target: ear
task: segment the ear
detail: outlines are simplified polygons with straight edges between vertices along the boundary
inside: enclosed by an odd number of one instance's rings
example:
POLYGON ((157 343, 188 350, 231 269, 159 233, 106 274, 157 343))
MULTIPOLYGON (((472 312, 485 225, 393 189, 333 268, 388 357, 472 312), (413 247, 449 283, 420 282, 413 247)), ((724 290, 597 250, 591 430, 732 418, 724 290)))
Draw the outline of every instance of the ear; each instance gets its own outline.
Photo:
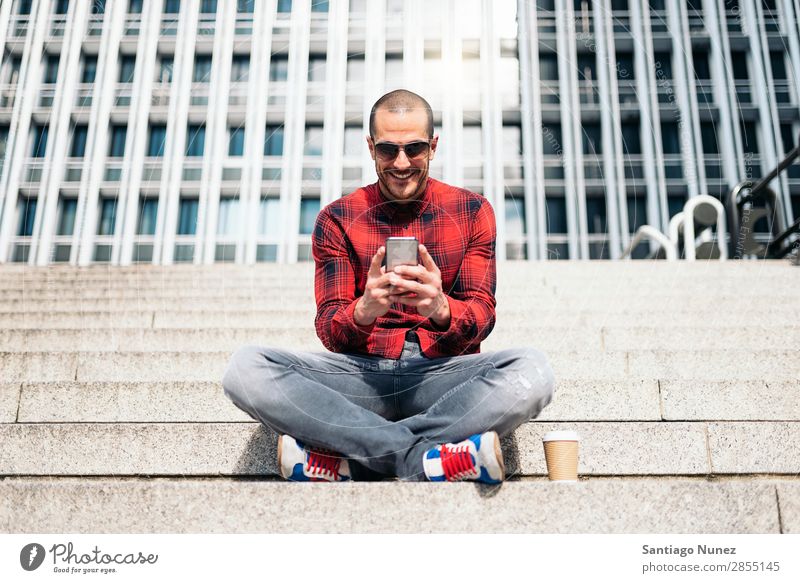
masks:
POLYGON ((375 156, 374 143, 371 137, 372 136, 366 135, 366 139, 371 157, 373 161, 375 160, 375 156))
POLYGON ((433 140, 432 138, 430 148, 431 152, 429 160, 433 160, 434 159, 439 137, 438 135, 434 135, 433 140))

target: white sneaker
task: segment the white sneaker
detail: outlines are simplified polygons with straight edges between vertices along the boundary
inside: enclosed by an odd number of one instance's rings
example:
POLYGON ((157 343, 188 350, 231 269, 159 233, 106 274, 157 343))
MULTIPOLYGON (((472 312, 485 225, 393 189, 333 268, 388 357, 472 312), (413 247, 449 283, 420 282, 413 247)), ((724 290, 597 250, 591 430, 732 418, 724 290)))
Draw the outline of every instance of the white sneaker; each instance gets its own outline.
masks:
POLYGON ((282 477, 291 481, 347 481, 351 479, 348 460, 328 450, 308 447, 288 435, 281 435, 278 440, 277 455, 278 466, 282 477))
POLYGON ((455 444, 450 443, 437 446, 427 451, 423 457, 423 465, 426 476, 430 481, 451 481, 470 480, 493 484, 501 483, 504 479, 504 465, 499 436, 496 432, 491 431, 481 434, 475 434, 463 441, 455 444))

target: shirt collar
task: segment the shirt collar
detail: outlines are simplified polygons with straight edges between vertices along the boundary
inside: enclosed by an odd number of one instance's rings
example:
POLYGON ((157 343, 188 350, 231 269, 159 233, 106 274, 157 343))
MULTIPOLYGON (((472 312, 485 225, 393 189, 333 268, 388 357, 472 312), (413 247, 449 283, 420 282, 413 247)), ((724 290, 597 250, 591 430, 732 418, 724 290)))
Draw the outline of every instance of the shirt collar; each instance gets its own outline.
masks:
POLYGON ((378 182, 372 184, 369 188, 371 195, 371 206, 375 207, 384 214, 392 221, 396 218, 409 217, 418 218, 425 210, 430 202, 433 179, 428 177, 425 189, 418 198, 406 203, 400 203, 387 200, 382 193, 378 182))

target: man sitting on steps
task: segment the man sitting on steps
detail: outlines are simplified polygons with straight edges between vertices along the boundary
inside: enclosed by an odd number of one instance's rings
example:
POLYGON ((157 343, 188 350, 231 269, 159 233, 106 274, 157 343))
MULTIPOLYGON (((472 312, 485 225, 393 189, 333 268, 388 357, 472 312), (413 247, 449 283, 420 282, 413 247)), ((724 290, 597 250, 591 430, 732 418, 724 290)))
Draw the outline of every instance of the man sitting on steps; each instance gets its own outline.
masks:
POLYGON ((552 399, 554 375, 543 353, 527 347, 479 354, 480 343, 492 330, 495 320, 495 217, 485 197, 429 178, 429 165, 436 152, 438 137, 433 135, 433 113, 427 101, 410 91, 396 90, 381 97, 372 108, 367 142, 379 180, 327 205, 317 217, 312 246, 315 261, 316 331, 329 353, 300 352, 271 347, 247 346, 236 350, 222 380, 226 395, 242 410, 279 433, 278 464, 283 478, 300 481, 364 480, 393 475, 405 480, 502 482, 505 475, 499 438, 538 414, 552 399), (386 271, 384 242, 391 236, 416 236, 421 264, 386 271))

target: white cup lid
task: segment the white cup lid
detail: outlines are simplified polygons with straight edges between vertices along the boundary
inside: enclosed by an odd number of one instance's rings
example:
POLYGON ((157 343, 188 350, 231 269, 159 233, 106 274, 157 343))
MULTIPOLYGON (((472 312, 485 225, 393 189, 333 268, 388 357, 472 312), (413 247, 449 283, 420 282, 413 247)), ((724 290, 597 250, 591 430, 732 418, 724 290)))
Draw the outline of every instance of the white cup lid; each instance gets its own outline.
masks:
POLYGON ((551 431, 545 434, 542 441, 580 441, 580 437, 578 433, 574 431, 566 430, 559 431, 551 431))

